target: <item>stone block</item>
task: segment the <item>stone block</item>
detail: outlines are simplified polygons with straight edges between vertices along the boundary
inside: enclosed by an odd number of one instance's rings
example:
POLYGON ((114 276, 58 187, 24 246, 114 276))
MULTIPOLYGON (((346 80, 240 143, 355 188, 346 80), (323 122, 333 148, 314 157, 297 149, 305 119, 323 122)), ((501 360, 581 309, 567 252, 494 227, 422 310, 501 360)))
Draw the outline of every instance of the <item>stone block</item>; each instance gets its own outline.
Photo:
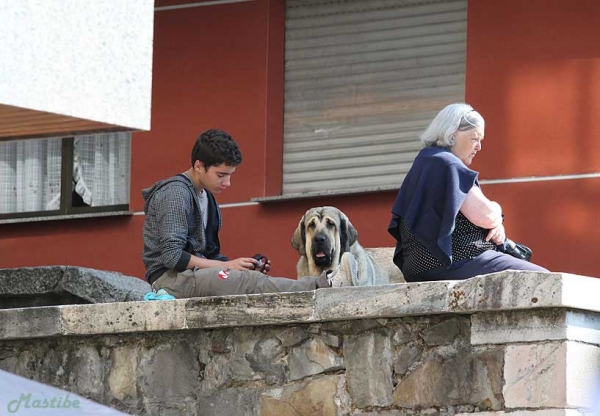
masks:
POLYGON ((43 348, 36 350, 32 350, 16 351, 11 349, 5 350, 0 348, 0 368, 11 373, 17 374, 30 379, 36 379, 36 363, 40 361, 40 358, 45 352, 43 348))
POLYGON ((145 398, 152 399, 159 398, 164 401, 179 400, 189 397, 194 397, 200 386, 200 368, 194 352, 188 344, 182 341, 175 343, 170 340, 166 342, 141 351, 141 359, 139 364, 140 376, 139 381, 140 389, 145 398))
POLYGON ((342 339, 340 336, 327 332, 323 332, 319 335, 325 344, 336 349, 341 347, 342 345, 342 339))
POLYGON ((566 337, 565 318, 567 311, 559 309, 543 309, 541 310, 530 310, 503 312, 479 313, 471 315, 471 341, 472 345, 487 344, 499 344, 548 340, 560 340, 566 337))
POLYGON ((223 355, 217 355, 211 359, 205 367, 203 373, 203 379, 200 384, 200 390, 204 396, 210 395, 227 384, 232 379, 232 370, 228 358, 223 355))
POLYGON ((122 346, 112 349, 110 359, 110 365, 108 381, 108 388, 111 395, 120 401, 124 401, 137 398, 137 376, 139 353, 138 348, 133 346, 122 346))
POLYGON ((478 350, 470 350, 463 347, 454 351, 448 350, 442 354, 434 354, 425 359, 422 364, 413 370, 399 382, 394 392, 394 405, 401 407, 416 408, 424 408, 463 405, 470 405, 497 410, 502 409, 502 375, 503 353, 502 349, 478 350))
POLYGON ((595 312, 600 312, 600 306, 597 301, 597 293, 600 293, 600 279, 563 273, 551 273, 520 271, 504 271, 487 275, 479 276, 463 281, 455 282, 450 288, 448 296, 448 310, 454 312, 498 311, 505 310, 528 309, 559 307, 582 309, 595 312))
POLYGON ((502 411, 477 412, 467 413, 456 413, 455 416, 582 416, 582 413, 575 409, 542 409, 540 410, 517 410, 508 412, 502 411))
POLYGON ((393 356, 394 372, 397 375, 404 376, 413 365, 420 361, 423 352, 420 346, 416 343, 412 343, 410 344, 405 344, 400 347, 398 352, 393 356))
POLYGON ((562 305, 565 307, 578 309, 596 312, 600 312, 600 304, 598 301, 598 293, 600 293, 600 279, 596 277, 592 277, 570 274, 566 273, 562 273, 562 305))
POLYGON ((288 347, 296 345, 308 338, 307 330, 305 327, 293 326, 292 327, 286 328, 280 331, 277 335, 281 342, 284 347, 288 347))
POLYGON ((503 310, 539 308, 557 306, 562 305, 562 296, 563 276, 559 273, 549 273, 518 271, 504 271, 456 282, 449 290, 448 307, 450 311, 457 312, 496 311, 503 310))
POLYGON ((38 267, 7 269, 0 269, 0 300, 18 296, 22 301, 28 297, 31 298, 31 304, 22 306, 41 306, 71 303, 60 303, 61 298, 68 301, 69 297, 76 303, 96 303, 119 302, 142 300, 144 295, 151 290, 150 284, 140 279, 119 273, 72 266, 44 266, 38 267), (45 295, 47 299, 45 305, 41 297, 45 295), (53 299, 48 295, 54 295, 53 299))
POLYGON ((198 416, 203 414, 198 412, 198 404, 195 399, 189 398, 183 399, 167 399, 163 400, 151 399, 145 399, 143 402, 143 411, 136 411, 133 408, 127 410, 133 410, 132 415, 138 414, 152 416, 198 416))
POLYGON ((565 339, 572 341, 578 341, 593 344, 600 345, 600 314, 584 311, 567 311, 566 316, 566 335, 565 339))
POLYGON ((0 296, 13 295, 21 295, 51 293, 60 290, 60 284, 63 278, 65 267, 56 266, 52 267, 18 268, 0 269, 0 296))
POLYGON ((61 334, 61 317, 60 310, 55 307, 42 307, 40 308, 34 308, 12 309, 0 310, 0 339, 35 338, 53 336, 61 334))
POLYGON ((248 358, 253 356, 256 345, 260 338, 260 330, 252 327, 241 327, 230 332, 231 338, 232 351, 229 355, 229 363, 231 370, 231 376, 234 381, 251 381, 261 379, 262 375, 254 370, 252 364, 248 358))
POLYGON ((265 334, 255 343, 252 353, 246 355, 246 359, 252 368, 256 373, 260 373, 268 385, 277 384, 284 384, 287 380, 287 366, 284 359, 285 351, 280 340, 276 337, 265 334))
POLYGON ((103 359, 100 355, 96 346, 92 345, 82 345, 71 351, 70 364, 67 371, 70 389, 68 390, 76 391, 83 396, 99 402, 104 402, 105 391, 104 386, 104 373, 105 367, 103 364, 103 359))
POLYGON ((323 323, 322 330, 314 333, 318 335, 324 331, 341 335, 354 335, 365 332, 371 332, 376 329, 384 329, 386 328, 379 323, 379 320, 373 319, 360 319, 356 320, 348 320, 327 322, 323 323))
POLYGON ((187 300, 186 313, 186 320, 189 328, 205 328, 226 326, 267 325, 298 323, 305 323, 314 321, 314 302, 315 290, 306 292, 261 294, 200 298, 192 298, 187 300))
POLYGON ((186 325, 185 312, 186 300, 123 302, 108 304, 62 306, 57 308, 61 312, 62 333, 66 335, 103 334, 173 330, 184 329, 186 325))
POLYGON ((344 368, 344 362, 343 358, 339 356, 320 339, 311 339, 304 343, 295 347, 290 351, 288 359, 289 373, 290 380, 297 380, 309 376, 323 373, 329 371, 334 371, 344 368))
POLYGON ((470 322, 469 322, 468 318, 452 318, 433 325, 424 330, 421 335, 426 344, 430 346, 443 345, 451 344, 457 337, 468 338, 470 322))
POLYGON ((343 388, 344 377, 339 375, 328 375, 305 382, 290 384, 278 389, 267 391, 260 397, 261 409, 259 415, 266 416, 303 415, 328 415, 349 414, 349 410, 347 394, 343 388), (339 402, 342 406, 337 406, 339 402))
POLYGON ((357 408, 363 408, 371 406, 385 407, 392 404, 393 383, 392 378, 392 370, 393 362, 391 341, 389 335, 381 331, 373 331, 373 332, 350 336, 345 340, 343 349, 346 366, 346 373, 348 389, 352 401, 357 408))
POLYGON ((508 345, 506 351, 504 375, 505 379, 504 394, 507 409, 516 408, 540 408, 553 407, 557 408, 580 407, 593 407, 597 391, 600 367, 600 347, 569 341, 564 342, 551 342, 540 344, 508 345))
POLYGON ((256 388, 236 387, 234 388, 229 388, 218 391, 209 397, 199 399, 197 402, 197 415, 202 416, 249 415, 260 415, 260 398, 261 390, 256 388))
POLYGON ((416 331, 412 331, 409 327, 403 325, 396 328, 392 338, 394 345, 399 345, 407 343, 414 340, 418 338, 418 334, 416 331))
POLYGON ((34 380, 61 388, 69 388, 69 379, 71 362, 73 355, 73 348, 77 349, 78 345, 66 345, 66 343, 60 341, 56 343, 43 343, 40 347, 40 358, 37 371, 34 380))
POLYGON ((478 313, 471 316, 471 341, 472 345, 485 344, 498 344, 558 340, 570 340, 596 344, 600 344, 600 314, 581 311, 574 311, 563 309, 543 309, 541 310, 531 310, 489 313, 478 313))
POLYGON ((135 277, 127 276, 117 272, 97 270, 88 268, 76 267, 65 267, 64 276, 61 282, 62 289, 74 295, 93 303, 102 303, 119 302, 138 301, 143 300, 144 295, 151 291, 151 286, 145 281, 135 277))
POLYGON ((444 313, 447 309, 447 300, 448 290, 453 282, 427 282, 423 283, 398 284, 364 287, 347 287, 317 290, 315 297, 315 319, 326 321, 331 320, 395 317, 444 313))

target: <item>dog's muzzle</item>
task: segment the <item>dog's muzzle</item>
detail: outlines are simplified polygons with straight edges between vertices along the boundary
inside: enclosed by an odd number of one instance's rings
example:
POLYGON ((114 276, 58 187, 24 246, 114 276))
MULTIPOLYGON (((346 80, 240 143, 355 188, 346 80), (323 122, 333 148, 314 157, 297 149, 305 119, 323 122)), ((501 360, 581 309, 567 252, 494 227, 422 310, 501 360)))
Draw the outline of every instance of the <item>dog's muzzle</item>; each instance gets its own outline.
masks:
POLYGON ((331 246, 330 242, 327 237, 324 233, 318 233, 314 235, 311 248, 312 248, 312 257, 315 264, 320 267, 326 267, 331 265, 333 257, 333 250, 331 246))

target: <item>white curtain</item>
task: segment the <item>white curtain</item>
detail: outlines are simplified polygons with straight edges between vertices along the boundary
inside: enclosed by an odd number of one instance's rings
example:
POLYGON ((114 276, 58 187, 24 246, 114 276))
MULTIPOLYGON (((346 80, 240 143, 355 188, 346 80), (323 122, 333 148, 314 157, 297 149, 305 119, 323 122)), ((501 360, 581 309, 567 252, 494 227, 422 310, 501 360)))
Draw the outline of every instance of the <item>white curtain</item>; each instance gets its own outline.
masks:
POLYGON ((75 137, 74 152, 73 178, 75 185, 75 190, 82 198, 85 203, 90 206, 105 206, 123 204, 127 204, 129 200, 130 133, 112 133, 108 134, 100 134, 75 137))
MULTIPOLYGON (((39 211, 58 210, 60 205, 61 165, 62 138, 32 139, 28 140, 0 142, 0 214, 39 211)), ((130 133, 110 133, 75 137, 73 161, 73 181, 76 191, 89 207, 128 204, 130 187, 129 179, 130 165, 130 133)))
POLYGON ((17 141, 0 142, 0 213, 9 213, 54 210, 59 208, 60 192, 61 158, 61 138, 37 139, 17 141))

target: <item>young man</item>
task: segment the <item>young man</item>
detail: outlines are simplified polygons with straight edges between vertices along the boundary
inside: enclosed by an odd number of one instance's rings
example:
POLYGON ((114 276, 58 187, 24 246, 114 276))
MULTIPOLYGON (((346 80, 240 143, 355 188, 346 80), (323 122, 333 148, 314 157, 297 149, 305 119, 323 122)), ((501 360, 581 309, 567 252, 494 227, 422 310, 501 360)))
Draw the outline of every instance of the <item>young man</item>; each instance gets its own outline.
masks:
MULTIPOLYGON (((330 286, 326 273, 318 277, 309 277, 298 280, 283 278, 271 278, 253 268, 259 264, 255 258, 243 257, 231 260, 221 253, 218 235, 221 225, 221 213, 213 195, 227 189, 231 183, 231 177, 242 160, 242 156, 237 145, 230 135, 222 130, 212 129, 201 134, 194 144, 191 156, 191 168, 181 174, 159 182, 142 192, 145 202, 145 220, 143 232, 144 247, 143 258, 146 269, 146 278, 155 291, 163 289, 176 298, 279 292, 305 291, 330 286)), ((269 271, 271 265, 267 264, 264 272, 269 271)))

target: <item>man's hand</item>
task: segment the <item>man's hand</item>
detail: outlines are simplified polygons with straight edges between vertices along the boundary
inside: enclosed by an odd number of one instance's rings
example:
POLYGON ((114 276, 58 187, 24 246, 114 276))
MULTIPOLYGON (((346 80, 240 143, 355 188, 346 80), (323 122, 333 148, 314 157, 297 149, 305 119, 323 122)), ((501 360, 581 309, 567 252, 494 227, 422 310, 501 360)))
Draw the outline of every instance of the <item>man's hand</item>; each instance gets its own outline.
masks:
MULTIPOLYGON (((251 270, 258 265, 258 260, 248 257, 241 257, 235 259, 224 262, 225 266, 230 269, 235 270, 251 270)), ((265 273, 270 268, 269 263, 265 268, 265 273)))
POLYGON ((268 274, 271 269, 271 261, 269 260, 267 260, 266 265, 265 263, 264 268, 262 272, 266 275, 267 274, 268 274))
MULTIPOLYGON (((202 268, 226 268, 234 270, 253 270, 258 264, 258 260, 248 257, 242 257, 227 261, 213 260, 199 257, 192 255, 187 268, 192 269, 195 267, 202 268)), ((264 268, 263 273, 266 274, 271 270, 270 261, 268 261, 264 268)))

